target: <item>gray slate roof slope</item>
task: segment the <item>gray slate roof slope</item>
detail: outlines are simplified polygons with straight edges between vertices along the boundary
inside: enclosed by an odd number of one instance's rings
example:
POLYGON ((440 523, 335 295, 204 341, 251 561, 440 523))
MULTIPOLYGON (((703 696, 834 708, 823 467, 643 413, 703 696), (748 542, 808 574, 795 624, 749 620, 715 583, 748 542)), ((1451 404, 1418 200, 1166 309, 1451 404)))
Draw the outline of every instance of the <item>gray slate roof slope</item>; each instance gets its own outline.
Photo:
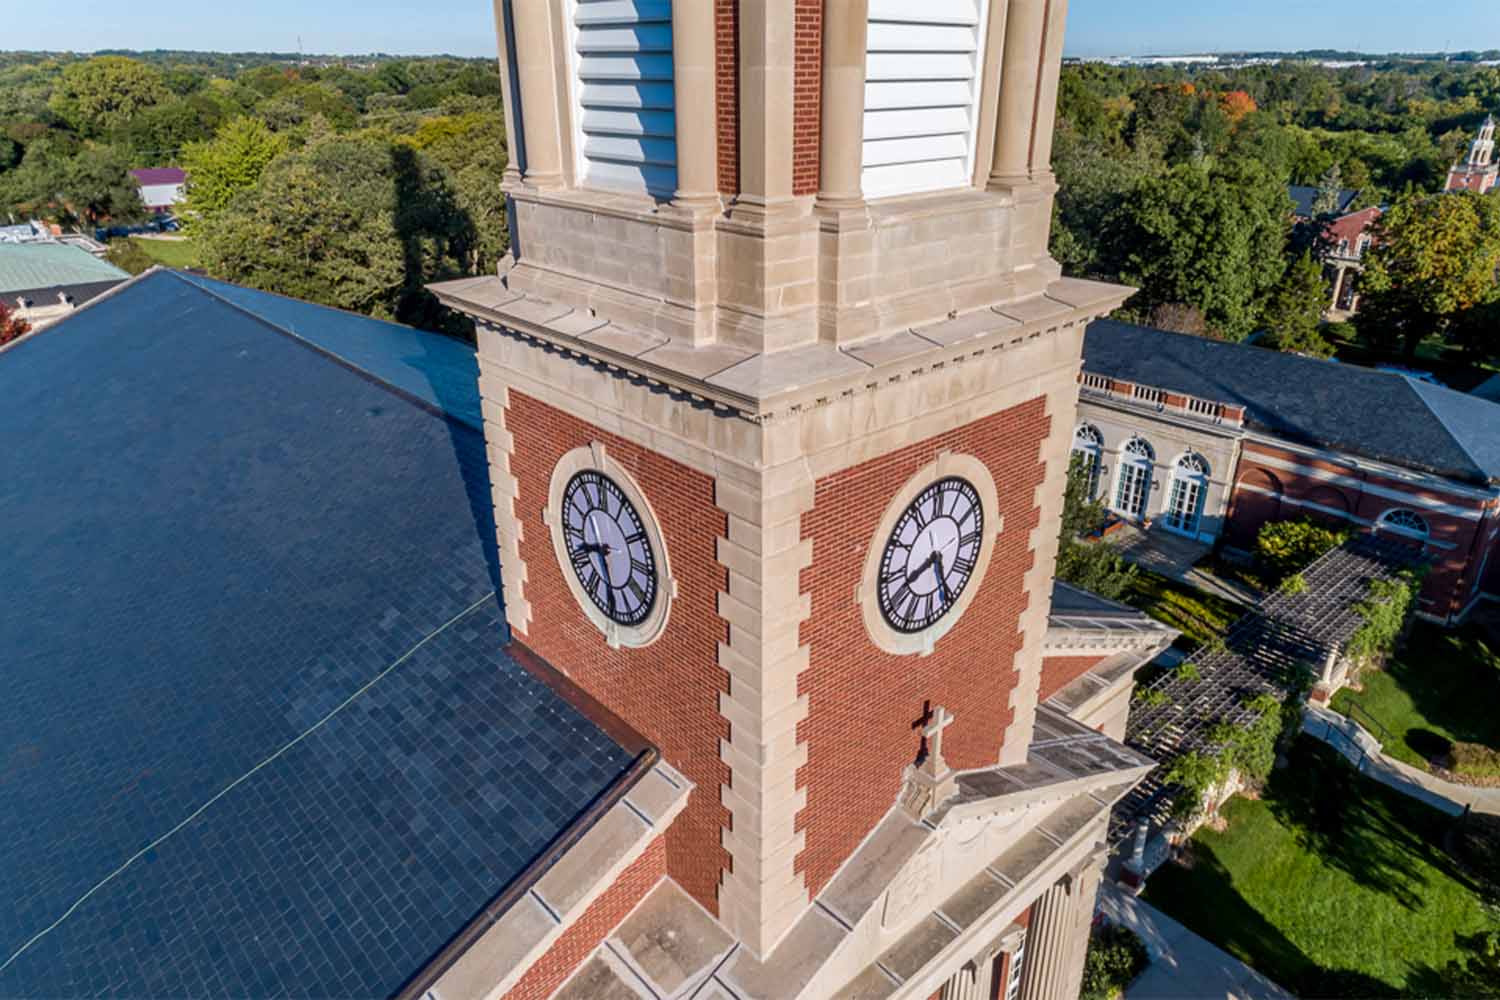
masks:
POLYGON ((1335 450, 1479 485, 1500 482, 1500 463, 1495 460, 1493 437, 1500 432, 1500 405, 1424 384, 1393 373, 1147 328, 1103 319, 1091 325, 1086 336, 1084 368, 1091 373, 1245 407, 1247 425, 1293 442, 1335 450))
MULTIPOLYGON (((0 605, 5 694, 0 707, 0 996, 384 997, 399 989, 631 765, 632 755, 506 655, 483 436, 428 401, 403 394, 377 377, 382 364, 417 365, 411 347, 431 342, 435 385, 455 381, 462 356, 431 336, 385 329, 391 349, 368 348, 369 366, 358 371, 174 274, 161 271, 0 353, 0 542, 7 597, 0 605)), ((251 293, 242 302, 281 308, 251 293)))

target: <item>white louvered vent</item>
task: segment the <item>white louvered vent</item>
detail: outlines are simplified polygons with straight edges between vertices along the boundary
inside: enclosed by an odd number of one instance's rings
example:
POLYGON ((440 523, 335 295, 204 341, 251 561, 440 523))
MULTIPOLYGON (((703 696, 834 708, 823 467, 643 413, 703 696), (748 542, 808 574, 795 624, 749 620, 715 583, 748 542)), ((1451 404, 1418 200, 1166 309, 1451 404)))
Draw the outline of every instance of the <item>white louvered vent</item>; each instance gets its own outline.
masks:
POLYGON ((863 187, 866 197, 873 198, 969 186, 972 182, 979 84, 988 0, 870 0, 863 161, 863 187))
POLYGON ((581 176, 585 185, 671 196, 676 188, 676 161, 671 0, 574 0, 574 46, 576 54, 575 111, 579 127, 578 144, 581 176))

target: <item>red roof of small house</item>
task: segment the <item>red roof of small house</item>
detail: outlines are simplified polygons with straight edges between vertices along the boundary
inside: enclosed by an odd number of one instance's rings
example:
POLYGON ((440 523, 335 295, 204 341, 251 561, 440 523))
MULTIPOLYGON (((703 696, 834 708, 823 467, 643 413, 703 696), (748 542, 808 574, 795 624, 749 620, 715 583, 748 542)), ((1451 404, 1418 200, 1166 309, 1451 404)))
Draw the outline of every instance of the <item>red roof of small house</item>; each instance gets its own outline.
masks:
POLYGON ((130 174, 140 186, 173 185, 185 183, 186 178, 186 172, 179 168, 140 168, 131 170, 130 174))

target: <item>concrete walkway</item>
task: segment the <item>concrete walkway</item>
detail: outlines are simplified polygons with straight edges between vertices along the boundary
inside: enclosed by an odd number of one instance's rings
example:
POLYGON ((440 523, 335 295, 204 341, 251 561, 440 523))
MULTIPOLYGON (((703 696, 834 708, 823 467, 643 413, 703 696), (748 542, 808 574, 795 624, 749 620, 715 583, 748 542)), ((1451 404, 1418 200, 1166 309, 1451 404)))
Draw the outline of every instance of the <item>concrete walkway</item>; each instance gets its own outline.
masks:
POLYGON ((1304 709, 1303 731, 1331 746, 1352 762, 1362 774, 1451 815, 1462 815, 1466 806, 1478 813, 1500 815, 1500 788, 1483 788, 1450 782, 1384 754, 1380 742, 1355 721, 1328 708, 1310 705, 1304 709))
POLYGON ((1116 547, 1123 558, 1145 569, 1226 600, 1254 607, 1261 595, 1250 588, 1221 578, 1198 568, 1194 565, 1210 553, 1211 546, 1168 532, 1157 524, 1149 532, 1127 522, 1114 528, 1105 540, 1116 547))
POLYGON ((1098 908, 1111 922, 1128 927, 1141 937, 1152 959, 1152 965, 1125 991, 1126 1000, 1156 1000, 1168 998, 1190 998, 1194 1000, 1295 1000, 1293 995, 1245 964, 1148 904, 1107 882, 1101 889, 1098 908))

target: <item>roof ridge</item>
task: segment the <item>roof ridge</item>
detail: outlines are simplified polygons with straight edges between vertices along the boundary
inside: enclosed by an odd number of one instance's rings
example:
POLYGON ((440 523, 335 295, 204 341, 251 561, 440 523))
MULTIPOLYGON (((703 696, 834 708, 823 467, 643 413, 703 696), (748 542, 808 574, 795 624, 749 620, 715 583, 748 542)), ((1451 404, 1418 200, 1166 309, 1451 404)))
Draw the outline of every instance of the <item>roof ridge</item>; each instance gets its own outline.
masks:
POLYGON ((159 272, 171 272, 161 265, 155 265, 145 271, 130 277, 113 287, 81 304, 65 316, 46 326, 32 329, 16 339, 0 345, 0 355, 36 338, 41 334, 60 329, 81 313, 109 299, 113 298, 125 290, 143 282, 147 278, 159 272))
POLYGON ((1435 419, 1452 442, 1472 463, 1474 471, 1490 482, 1495 481, 1496 476, 1472 450, 1464 438, 1456 432, 1445 415, 1434 406, 1428 394, 1440 392, 1451 394, 1454 398, 1494 406, 1500 412, 1500 405, 1441 385, 1434 385, 1403 374, 1403 379, 1426 411, 1435 419))
MULTIPOLYGON (((431 415, 473 430, 483 431, 469 422, 421 398, 372 371, 254 310, 202 285, 174 269, 161 269, 198 292, 222 304, 344 368, 353 374, 431 415)), ((347 312, 285 296, 281 296, 303 305, 339 312, 347 312)), ((223 282, 256 293, 262 290, 223 282)), ((372 319, 352 313, 346 314, 364 319, 372 319)))

